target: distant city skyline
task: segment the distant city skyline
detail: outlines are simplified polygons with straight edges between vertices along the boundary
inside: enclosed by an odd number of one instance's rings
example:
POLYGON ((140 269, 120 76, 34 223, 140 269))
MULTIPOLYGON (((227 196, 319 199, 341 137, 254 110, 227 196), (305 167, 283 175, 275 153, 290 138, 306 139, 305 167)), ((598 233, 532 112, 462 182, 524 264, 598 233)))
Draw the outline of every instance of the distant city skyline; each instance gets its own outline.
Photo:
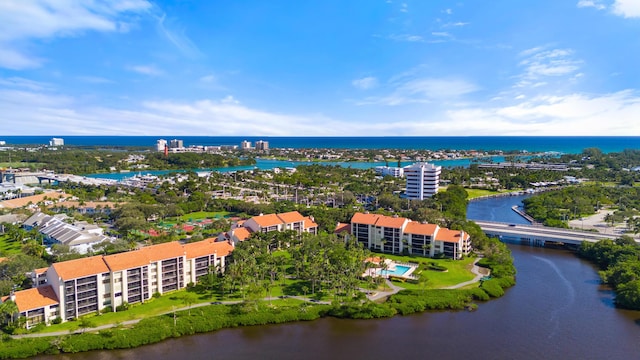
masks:
POLYGON ((491 135, 536 136, 555 135, 640 136, 640 0, 440 1, 355 0, 206 2, 202 1, 95 0, 91 1, 8 0, 0 4, 0 135, 140 135, 171 134, 178 136, 482 136, 491 135))

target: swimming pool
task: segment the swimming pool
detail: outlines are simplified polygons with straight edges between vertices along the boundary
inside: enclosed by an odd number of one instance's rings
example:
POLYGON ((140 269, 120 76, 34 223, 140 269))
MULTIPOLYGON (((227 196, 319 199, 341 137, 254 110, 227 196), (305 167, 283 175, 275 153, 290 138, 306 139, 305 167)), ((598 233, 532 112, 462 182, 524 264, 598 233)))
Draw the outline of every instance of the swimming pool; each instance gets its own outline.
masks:
POLYGON ((391 270, 381 270, 380 274, 385 276, 392 275, 398 276, 402 276, 406 273, 411 269, 411 267, 402 265, 395 265, 395 269, 391 270))

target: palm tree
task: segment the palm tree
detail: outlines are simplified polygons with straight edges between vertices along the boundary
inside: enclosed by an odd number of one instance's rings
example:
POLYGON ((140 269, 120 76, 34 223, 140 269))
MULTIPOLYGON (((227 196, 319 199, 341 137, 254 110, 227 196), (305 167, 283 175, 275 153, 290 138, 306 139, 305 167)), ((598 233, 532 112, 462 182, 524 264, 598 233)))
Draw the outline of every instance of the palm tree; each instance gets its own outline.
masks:
POLYGON ((15 317, 16 314, 19 313, 19 310, 16 303, 12 300, 8 300, 0 304, 0 314, 2 314, 5 319, 9 316, 11 324, 13 324, 15 317))

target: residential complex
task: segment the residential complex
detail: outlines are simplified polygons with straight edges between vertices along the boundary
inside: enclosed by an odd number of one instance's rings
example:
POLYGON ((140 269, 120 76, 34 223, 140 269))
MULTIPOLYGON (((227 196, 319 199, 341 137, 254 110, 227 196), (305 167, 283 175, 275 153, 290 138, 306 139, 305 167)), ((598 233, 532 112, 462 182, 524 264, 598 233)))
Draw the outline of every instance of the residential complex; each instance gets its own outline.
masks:
POLYGON ((255 149, 259 151, 265 151, 269 150, 269 142, 267 141, 259 140, 255 142, 255 149))
POLYGON ((442 228, 435 224, 429 224, 417 222, 402 217, 363 213, 355 213, 351 221, 351 235, 360 243, 372 250, 387 253, 416 255, 429 257, 442 256, 453 259, 460 259, 471 251, 470 235, 460 230, 453 230, 442 228))
POLYGON ((113 311, 125 303, 133 304, 147 301, 156 293, 161 294, 184 288, 190 283, 195 283, 213 268, 224 271, 226 257, 233 251, 233 244, 229 242, 214 242, 214 238, 198 242, 184 244, 173 242, 150 246, 128 252, 105 256, 95 256, 56 263, 45 269, 36 269, 33 273, 33 281, 35 288, 15 292, 8 297, 16 303, 21 316, 27 318, 27 328, 42 322, 49 323, 58 316, 63 322, 80 316, 109 308, 113 311))
POLYGON ((381 176, 392 176, 398 178, 400 178, 404 176, 404 169, 400 167, 378 166, 374 168, 376 173, 377 174, 381 176))
POLYGON ((441 166, 436 166, 436 165, 423 162, 419 162, 404 168, 404 175, 406 179, 406 189, 405 194, 408 199, 425 200, 423 199, 431 197, 437 193, 439 185, 439 180, 441 172, 441 166))
POLYGON ((79 222, 69 223, 64 220, 68 218, 65 214, 50 215, 37 211, 23 223, 23 227, 28 230, 35 229, 45 237, 43 241, 45 245, 60 244, 66 245, 80 253, 85 255, 92 246, 106 241, 111 242, 113 238, 103 235, 104 230, 99 226, 85 222, 79 222))
POLYGON ((228 232, 229 239, 235 243, 246 240, 253 233, 265 233, 273 231, 283 231, 292 230, 299 234, 306 233, 317 234, 318 230, 318 226, 312 217, 305 217, 297 211, 292 211, 286 213, 262 215, 253 217, 239 224, 228 232))

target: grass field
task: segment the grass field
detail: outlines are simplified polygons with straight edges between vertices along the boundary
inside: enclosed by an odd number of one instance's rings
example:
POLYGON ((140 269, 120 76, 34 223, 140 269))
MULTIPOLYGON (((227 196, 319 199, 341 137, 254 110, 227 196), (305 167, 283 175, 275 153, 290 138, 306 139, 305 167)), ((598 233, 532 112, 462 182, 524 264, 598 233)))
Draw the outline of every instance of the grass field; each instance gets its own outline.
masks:
POLYGON ((475 189, 465 188, 468 194, 468 199, 471 199, 484 196, 488 196, 500 194, 509 191, 494 191, 483 189, 475 189))
POLYGON ((443 259, 436 259, 385 254, 384 257, 388 258, 395 261, 404 262, 414 262, 422 265, 413 273, 422 279, 426 279, 426 286, 422 284, 416 284, 396 282, 397 285, 407 289, 436 289, 455 285, 473 279, 475 275, 470 270, 475 258, 466 258, 461 260, 443 259), (446 272, 431 270, 426 269, 425 265, 432 262, 447 268, 446 272))
POLYGON ((13 239, 9 239, 8 235, 0 235, 0 257, 4 257, 21 252, 21 244, 13 239))
POLYGON ((32 168, 30 169, 40 168, 44 166, 46 164, 42 163, 35 163, 15 162, 0 162, 0 168, 32 168))

